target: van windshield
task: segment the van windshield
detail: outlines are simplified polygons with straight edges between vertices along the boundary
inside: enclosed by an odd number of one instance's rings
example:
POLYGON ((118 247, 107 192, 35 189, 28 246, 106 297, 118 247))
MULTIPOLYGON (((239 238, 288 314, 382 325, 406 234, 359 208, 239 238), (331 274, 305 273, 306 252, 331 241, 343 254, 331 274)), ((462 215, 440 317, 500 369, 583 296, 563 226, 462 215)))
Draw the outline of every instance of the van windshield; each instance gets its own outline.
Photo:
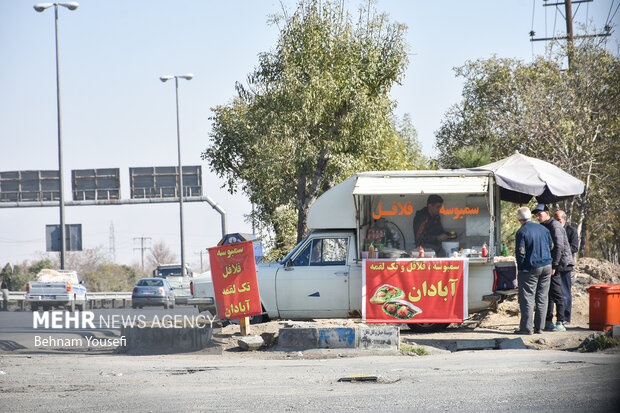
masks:
POLYGON ((181 276, 181 270, 180 266, 177 268, 166 268, 158 269, 156 272, 156 276, 161 278, 165 278, 169 276, 181 276))
POLYGON ((296 252, 301 248, 302 244, 303 246, 308 238, 307 236, 306 238, 297 244, 295 248, 294 248, 279 262, 282 263, 282 264, 286 262, 297 253, 296 252))

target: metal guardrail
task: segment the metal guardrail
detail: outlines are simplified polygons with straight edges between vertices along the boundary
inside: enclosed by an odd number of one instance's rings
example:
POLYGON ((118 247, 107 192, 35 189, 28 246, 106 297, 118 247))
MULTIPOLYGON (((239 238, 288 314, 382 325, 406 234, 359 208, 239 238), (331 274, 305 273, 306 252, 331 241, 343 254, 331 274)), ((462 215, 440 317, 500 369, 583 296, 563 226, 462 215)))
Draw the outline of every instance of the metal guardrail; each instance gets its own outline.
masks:
MULTIPOLYGON (((87 300, 116 299, 131 299, 132 293, 130 292, 87 292, 87 300)), ((25 300, 26 291, 9 291, 8 301, 17 300, 25 300)), ((0 300, 3 300, 3 296, 0 294, 0 300)))
POLYGON ((131 299, 132 295, 132 292, 87 292, 87 299, 89 300, 93 299, 94 300, 99 300, 103 299, 107 300, 116 299, 131 299))
MULTIPOLYGON (((116 301, 122 301, 122 307, 125 308, 130 305, 132 294, 131 292, 87 292, 87 305, 89 309, 98 308, 104 308, 107 304, 111 304, 111 308, 115 308, 116 305, 116 301)), ((25 310, 26 298, 25 300, 26 292, 24 291, 8 291, 7 303, 4 303, 4 294, 0 294, 0 309, 6 309, 8 304, 14 301, 19 307, 21 311, 25 310)))

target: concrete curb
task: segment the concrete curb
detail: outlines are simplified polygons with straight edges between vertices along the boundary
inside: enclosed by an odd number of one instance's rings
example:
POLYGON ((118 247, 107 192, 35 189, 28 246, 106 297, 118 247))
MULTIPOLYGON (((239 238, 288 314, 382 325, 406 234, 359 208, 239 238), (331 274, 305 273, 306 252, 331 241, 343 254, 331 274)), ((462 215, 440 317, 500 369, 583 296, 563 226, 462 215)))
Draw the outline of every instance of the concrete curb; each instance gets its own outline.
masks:
POLYGON ((198 327, 168 328, 148 327, 141 328, 137 327, 121 327, 121 337, 125 337, 127 343, 123 346, 118 346, 117 353, 140 354, 169 354, 196 351, 206 348, 209 344, 214 330, 210 327, 206 326, 202 328, 198 327))
POLYGON ((408 339, 403 340, 408 344, 413 345, 421 345, 427 347, 439 348, 450 352, 484 350, 511 350, 528 349, 521 337, 515 338, 503 338, 481 339, 452 339, 446 340, 424 339, 416 339, 418 340, 408 339))
POLYGON ((347 327, 284 327, 279 330, 278 348, 280 350, 330 349, 346 349, 377 350, 398 351, 400 348, 400 330, 398 326, 381 326, 373 327, 365 326, 347 327))

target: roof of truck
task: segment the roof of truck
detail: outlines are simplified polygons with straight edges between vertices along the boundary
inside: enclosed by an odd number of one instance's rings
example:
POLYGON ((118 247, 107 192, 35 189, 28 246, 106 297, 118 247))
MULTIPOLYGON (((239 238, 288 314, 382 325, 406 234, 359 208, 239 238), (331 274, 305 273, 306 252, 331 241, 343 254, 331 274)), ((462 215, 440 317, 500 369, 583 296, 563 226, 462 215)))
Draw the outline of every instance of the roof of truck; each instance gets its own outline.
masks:
POLYGON ((466 169, 455 169, 451 170, 393 171, 380 171, 362 172, 354 175, 328 190, 317 199, 311 207, 308 216, 308 229, 354 229, 356 225, 356 214, 354 200, 354 196, 365 195, 394 195, 464 193, 484 193, 488 192, 489 177, 494 174, 489 171, 474 171, 466 169))

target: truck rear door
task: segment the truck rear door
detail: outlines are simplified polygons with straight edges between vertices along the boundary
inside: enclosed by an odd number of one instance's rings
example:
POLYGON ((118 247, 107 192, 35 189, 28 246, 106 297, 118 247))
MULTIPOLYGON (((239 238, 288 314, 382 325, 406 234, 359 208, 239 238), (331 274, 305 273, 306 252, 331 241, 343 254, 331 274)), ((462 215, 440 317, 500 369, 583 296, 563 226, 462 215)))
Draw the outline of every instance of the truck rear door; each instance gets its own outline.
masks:
POLYGON ((278 269, 276 276, 276 294, 278 309, 281 317, 302 319, 317 318, 346 317, 349 311, 349 275, 350 269, 347 263, 348 249, 352 247, 348 236, 328 235, 318 234, 314 237, 309 237, 303 247, 299 249, 298 253, 278 269))

